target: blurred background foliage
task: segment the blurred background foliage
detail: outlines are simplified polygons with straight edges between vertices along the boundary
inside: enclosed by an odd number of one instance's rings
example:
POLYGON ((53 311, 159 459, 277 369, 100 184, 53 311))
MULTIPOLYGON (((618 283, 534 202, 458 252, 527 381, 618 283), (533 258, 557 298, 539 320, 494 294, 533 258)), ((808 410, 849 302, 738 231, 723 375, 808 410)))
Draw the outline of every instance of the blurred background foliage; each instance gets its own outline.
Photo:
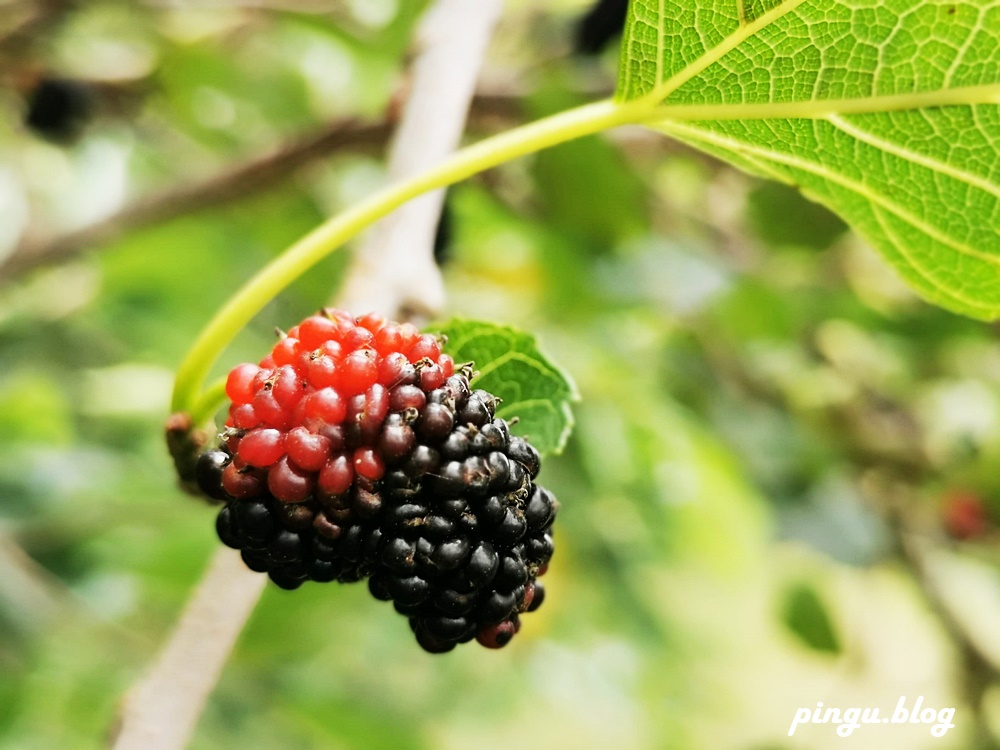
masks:
MULTIPOLYGON (((543 478, 563 501, 548 600, 511 647, 498 654, 467 646, 443 658, 415 648, 404 621, 358 586, 267 589, 199 726, 193 748, 647 748, 998 747, 1000 712, 996 520, 1000 515, 1000 353, 994 328, 921 304, 840 221, 790 188, 756 181, 644 130, 625 129, 524 158, 451 189, 443 255, 453 312, 531 329, 579 384, 578 426, 565 453, 548 461, 543 478), (798 706, 874 706, 890 712, 901 695, 934 707, 956 706, 956 729, 936 740, 925 726, 864 726, 844 741, 827 725, 787 730, 798 706)), ((385 120, 404 77, 408 41, 425 3, 407 0, 227 0, 219 3, 7 1, 0 3, 0 593, 0 747, 28 750, 103 746, 121 694, 153 658, 216 545, 211 510, 176 489, 161 434, 174 367, 201 326, 239 284, 297 237, 381 184, 385 120), (288 169, 240 180, 235 191, 197 194, 191 209, 138 219, 127 207, 197 186, 289 143, 361 124, 375 128, 369 141, 319 152, 288 169), (81 230, 70 252, 41 256, 81 230), (72 116, 54 123, 47 105, 72 116)), ((468 129, 470 139, 612 92, 616 68, 615 42, 588 56, 572 52, 589 0, 510 1, 491 52, 468 129)), ((219 368, 259 357, 273 333, 328 301, 348 257, 338 252, 273 302, 236 343, 219 368)))

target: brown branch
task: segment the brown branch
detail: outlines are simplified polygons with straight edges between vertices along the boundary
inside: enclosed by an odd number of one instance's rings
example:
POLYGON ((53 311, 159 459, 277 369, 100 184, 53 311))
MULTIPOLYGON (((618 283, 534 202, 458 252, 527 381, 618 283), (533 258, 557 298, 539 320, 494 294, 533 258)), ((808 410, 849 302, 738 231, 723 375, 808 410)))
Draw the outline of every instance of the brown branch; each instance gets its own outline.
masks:
MULTIPOLYGON (((315 133, 202 180, 185 183, 138 199, 110 217, 75 231, 49 238, 30 238, 22 242, 0 265, 0 285, 10 282, 35 269, 63 262, 91 248, 102 246, 129 232, 199 210, 219 206, 271 188, 310 164, 340 151, 381 147, 389 140, 394 123, 391 117, 379 122, 362 122, 352 119, 340 120, 315 133)), ((495 93, 477 96, 473 113, 474 123, 485 130, 518 117, 520 95, 495 93)))
POLYGON ((247 569, 239 555, 229 549, 221 549, 214 556, 207 571, 181 617, 174 632, 147 676, 128 692, 123 701, 118 725, 112 735, 112 747, 116 750, 177 750, 186 746, 192 734, 204 703, 213 689, 246 620, 255 606, 268 578, 247 569))
POLYGON ((204 180, 171 188, 139 199, 111 217, 76 231, 52 238, 23 242, 0 267, 0 281, 14 279, 36 268, 64 261, 87 248, 105 244, 131 230, 171 219, 190 212, 220 205, 265 189, 286 178, 304 166, 338 151, 384 144, 391 131, 390 122, 364 123, 352 119, 337 122, 321 131, 204 180))

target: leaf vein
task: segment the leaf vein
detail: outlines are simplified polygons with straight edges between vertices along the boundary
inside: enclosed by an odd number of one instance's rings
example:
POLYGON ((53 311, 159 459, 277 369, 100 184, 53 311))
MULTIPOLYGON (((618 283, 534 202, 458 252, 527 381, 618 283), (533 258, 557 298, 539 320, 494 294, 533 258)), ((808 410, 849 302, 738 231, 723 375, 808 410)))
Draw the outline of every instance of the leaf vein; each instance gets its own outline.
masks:
MULTIPOLYGON (((740 27, 714 47, 666 80, 659 83, 646 95, 642 97, 643 101, 661 101, 678 88, 716 62, 756 33, 801 5, 806 0, 785 0, 784 2, 749 23, 740 27)), ((665 14, 661 13, 661 32, 658 47, 662 44, 663 35, 662 26, 665 14)), ((658 63, 663 59, 662 49, 658 57, 658 63)), ((657 82, 661 76, 657 74, 657 82)))
POLYGON ((949 164, 883 139, 869 132, 864 130, 836 115, 832 115, 826 118, 833 126, 859 141, 904 160, 918 164, 936 172, 984 191, 1000 199, 1000 185, 996 185, 976 174, 959 169, 949 164))
POLYGON ((894 214, 931 238, 966 256, 975 258, 991 264, 1000 267, 1000 258, 978 250, 958 241, 922 219, 912 214, 869 186, 865 185, 818 164, 807 161, 798 157, 747 144, 688 126, 669 124, 668 127, 676 129, 692 138, 699 139, 741 154, 749 153, 795 169, 801 170, 831 182, 856 194, 894 214))

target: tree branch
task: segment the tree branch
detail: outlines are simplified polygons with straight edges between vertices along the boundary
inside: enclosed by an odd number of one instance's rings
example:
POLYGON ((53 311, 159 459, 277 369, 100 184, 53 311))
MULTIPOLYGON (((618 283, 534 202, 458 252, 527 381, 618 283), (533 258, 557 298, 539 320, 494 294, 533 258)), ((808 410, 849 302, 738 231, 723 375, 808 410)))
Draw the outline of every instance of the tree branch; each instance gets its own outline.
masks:
POLYGON ((139 199, 111 217, 76 231, 52 238, 24 241, 0 266, 0 280, 12 280, 36 268, 61 262, 90 247, 105 244, 131 230, 173 218, 193 211, 220 205, 270 187, 306 165, 337 151, 384 144, 391 130, 391 122, 363 123, 350 119, 337 122, 315 134, 229 169, 202 181, 183 184, 139 199))
POLYGON ((205 703, 220 675, 232 648, 266 584, 267 578, 246 568, 240 556, 226 547, 214 554, 207 571, 185 609, 175 630, 147 676, 135 685, 124 697, 117 729, 112 738, 114 750, 179 750, 187 745, 205 703))
MULTIPOLYGON (((399 182, 429 169, 457 148, 475 89, 480 65, 459 62, 482 60, 501 10, 500 0, 481 0, 474 4, 464 0, 440 0, 425 16, 416 37, 421 52, 413 64, 410 96, 389 152, 389 180, 399 182)), ((440 190, 426 194, 406 204, 376 225, 355 255, 340 295, 341 304, 352 310, 370 309, 395 317, 429 319, 443 310, 445 291, 440 271, 433 257, 433 241, 445 193, 440 190)))
MULTIPOLYGON (((199 181, 190 181, 139 198, 112 216, 81 229, 52 237, 28 237, 4 260, 0 259, 0 284, 8 283, 38 268, 63 262, 89 249, 104 245, 129 232, 199 210, 218 206, 270 189, 306 166, 340 151, 375 148, 384 145, 392 133, 393 121, 391 116, 377 122, 361 122, 355 119, 339 120, 311 134, 242 163, 226 168, 218 174, 199 181)), ((515 92, 494 92, 477 95, 472 115, 474 123, 481 128, 518 119, 520 95, 515 92)))

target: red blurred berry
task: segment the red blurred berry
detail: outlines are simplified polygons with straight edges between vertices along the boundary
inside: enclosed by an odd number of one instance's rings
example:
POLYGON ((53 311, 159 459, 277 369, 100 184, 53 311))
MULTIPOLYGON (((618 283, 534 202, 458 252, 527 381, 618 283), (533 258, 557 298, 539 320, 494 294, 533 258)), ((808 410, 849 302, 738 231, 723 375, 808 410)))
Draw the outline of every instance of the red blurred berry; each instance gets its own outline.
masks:
POLYGON ((276 401, 286 411, 294 408, 305 392, 305 385, 292 365, 284 365, 279 367, 275 377, 272 392, 276 401))
POLYGON ((981 498, 970 492, 953 491, 946 496, 943 509, 943 524, 946 531, 951 537, 960 540, 968 540, 977 538, 986 534, 990 526, 989 512, 981 498))

